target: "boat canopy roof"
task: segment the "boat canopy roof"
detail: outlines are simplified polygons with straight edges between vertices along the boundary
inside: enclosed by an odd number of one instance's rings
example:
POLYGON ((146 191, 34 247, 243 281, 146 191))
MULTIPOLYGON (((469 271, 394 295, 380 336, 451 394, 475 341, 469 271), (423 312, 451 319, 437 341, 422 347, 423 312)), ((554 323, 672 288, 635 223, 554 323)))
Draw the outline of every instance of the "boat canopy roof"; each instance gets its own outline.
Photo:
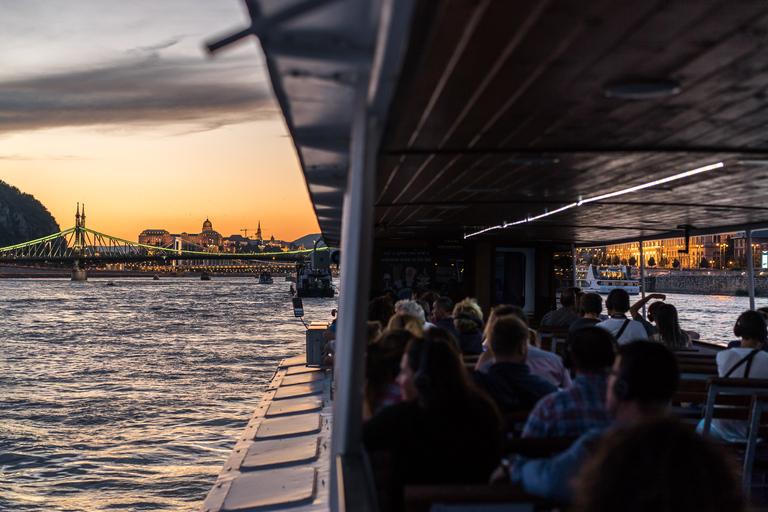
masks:
POLYGON ((370 77, 367 111, 381 126, 374 197, 374 234, 377 239, 461 239, 467 237, 573 243, 582 246, 682 236, 687 225, 691 236, 768 227, 768 138, 765 133, 768 78, 768 4, 761 0, 583 2, 527 0, 511 3, 507 0, 247 0, 254 25, 246 30, 260 36, 274 89, 294 141, 322 233, 329 245, 339 245, 356 85, 362 76, 370 77))

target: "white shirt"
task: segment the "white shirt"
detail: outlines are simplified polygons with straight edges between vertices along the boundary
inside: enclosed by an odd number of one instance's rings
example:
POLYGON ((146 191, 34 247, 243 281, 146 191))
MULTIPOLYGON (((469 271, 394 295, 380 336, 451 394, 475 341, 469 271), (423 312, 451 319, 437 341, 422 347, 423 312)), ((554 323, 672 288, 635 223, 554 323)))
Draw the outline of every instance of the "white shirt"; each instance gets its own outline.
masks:
MULTIPOLYGON (((621 337, 617 339, 617 343, 621 345, 636 340, 648 340, 647 333, 642 323, 634 320, 629 320, 629 323, 622 333, 621 337)), ((627 319, 621 318, 610 318, 595 325, 611 332, 615 337, 627 319)))
MULTIPOLYGON (((719 376, 724 377, 726 373, 742 359, 751 353, 753 349, 745 348, 731 348, 717 353, 716 358, 719 376)), ((758 378, 763 379, 768 378, 768 353, 761 350, 753 358, 748 378, 758 378)), ((745 362, 730 375, 731 378, 743 378, 747 363, 745 362)))

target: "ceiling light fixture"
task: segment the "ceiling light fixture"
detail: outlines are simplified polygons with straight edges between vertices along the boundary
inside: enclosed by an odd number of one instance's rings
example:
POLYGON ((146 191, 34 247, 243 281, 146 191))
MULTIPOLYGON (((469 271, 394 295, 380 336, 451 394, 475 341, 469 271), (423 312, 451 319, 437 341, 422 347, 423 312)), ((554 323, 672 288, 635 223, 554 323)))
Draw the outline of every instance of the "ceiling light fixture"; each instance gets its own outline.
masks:
POLYGON ((630 193, 688 177, 715 169, 724 167, 723 162, 718 163, 702 167, 650 182, 614 192, 585 199, 581 199, 577 202, 571 203, 557 209, 532 217, 528 216, 524 219, 510 223, 505 222, 501 225, 488 228, 464 236, 464 239, 484 233, 492 230, 501 229, 537 220, 589 203, 630 193))

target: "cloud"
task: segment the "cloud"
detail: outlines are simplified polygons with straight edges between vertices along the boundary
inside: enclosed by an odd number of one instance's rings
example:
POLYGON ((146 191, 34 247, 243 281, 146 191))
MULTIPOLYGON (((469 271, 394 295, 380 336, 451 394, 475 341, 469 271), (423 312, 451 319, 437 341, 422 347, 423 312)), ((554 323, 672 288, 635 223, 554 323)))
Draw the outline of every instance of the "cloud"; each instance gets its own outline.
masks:
POLYGON ((191 130, 208 130, 227 125, 274 117, 277 112, 268 84, 261 78, 257 56, 244 56, 218 60, 206 60, 189 57, 160 57, 160 51, 177 43, 179 39, 175 38, 149 47, 138 48, 127 58, 108 66, 40 76, 19 80, 0 82, 0 134, 4 133, 73 126, 117 125, 123 128, 179 124, 195 125, 191 130))

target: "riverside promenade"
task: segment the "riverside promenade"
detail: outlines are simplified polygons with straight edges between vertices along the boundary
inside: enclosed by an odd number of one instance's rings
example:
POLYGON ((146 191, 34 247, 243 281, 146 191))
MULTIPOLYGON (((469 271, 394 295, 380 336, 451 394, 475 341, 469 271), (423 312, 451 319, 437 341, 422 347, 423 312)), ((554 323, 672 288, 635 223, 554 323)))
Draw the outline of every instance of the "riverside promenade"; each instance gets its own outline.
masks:
MULTIPOLYGON (((748 288, 748 280, 746 272, 726 271, 695 271, 677 271, 673 270, 668 272, 657 272, 645 278, 646 286, 646 292, 703 294, 716 295, 746 295, 748 288)), ((768 273, 762 273, 756 268, 754 282, 756 296, 768 296, 768 273)))

